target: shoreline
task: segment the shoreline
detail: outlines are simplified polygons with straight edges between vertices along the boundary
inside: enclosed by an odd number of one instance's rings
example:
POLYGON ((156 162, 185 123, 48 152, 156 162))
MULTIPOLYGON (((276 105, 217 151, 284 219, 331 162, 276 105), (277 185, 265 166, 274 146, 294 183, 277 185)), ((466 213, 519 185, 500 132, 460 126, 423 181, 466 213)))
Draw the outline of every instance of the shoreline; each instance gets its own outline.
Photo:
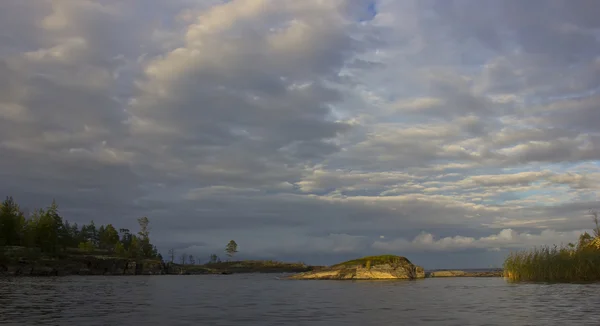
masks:
MULTIPOLYGON (((244 274, 290 274, 290 278, 304 274, 326 273, 330 270, 355 261, 329 266, 313 266, 298 262, 284 262, 269 260, 252 260, 216 262, 201 264, 178 264, 155 259, 128 258, 111 255, 77 253, 58 255, 16 255, 0 257, 0 277, 49 277, 72 276, 122 276, 153 275, 221 275, 244 274)), ((498 268, 482 269, 446 269, 424 270, 420 267, 416 267, 420 275, 415 278, 466 277, 503 277, 503 270, 498 268)), ((350 269, 359 267, 353 265, 344 267, 350 269)))
MULTIPOLYGON (((8 264, 0 264, 0 277, 52 277, 75 276, 145 276, 168 275, 222 275, 245 274, 297 274, 322 270, 324 266, 312 266, 308 265, 300 266, 294 263, 278 263, 277 268, 271 263, 260 261, 245 262, 241 261, 219 263, 220 266, 210 266, 213 264, 195 265, 184 265, 167 263, 156 261, 135 261, 119 258, 100 258, 92 256, 88 257, 77 257, 80 259, 69 259, 70 264, 60 264, 61 260, 33 261, 22 260, 8 264), (98 265, 98 261, 108 262, 105 266, 113 266, 110 268, 98 265)), ((441 269, 425 271, 424 278, 453 278, 476 277, 503 277, 503 270, 495 269, 484 270, 486 269, 468 270, 454 269, 442 270, 441 269)))

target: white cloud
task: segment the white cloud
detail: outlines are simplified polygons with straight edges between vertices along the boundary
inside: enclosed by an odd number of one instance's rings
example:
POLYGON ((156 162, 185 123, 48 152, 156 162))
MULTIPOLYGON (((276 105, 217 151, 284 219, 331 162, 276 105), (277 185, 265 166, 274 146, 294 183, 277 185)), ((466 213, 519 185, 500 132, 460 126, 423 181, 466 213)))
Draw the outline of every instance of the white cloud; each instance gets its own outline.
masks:
POLYGON ((542 12, 528 1, 484 2, 472 3, 441 1, 430 2, 378 0, 374 18, 368 8, 370 1, 269 0, 81 1, 5 1, 0 3, 0 157, 0 191, 31 208, 46 205, 55 197, 70 220, 133 225, 137 215, 148 215, 154 223, 159 246, 189 248, 206 253, 221 247, 223 239, 234 237, 255 255, 282 255, 286 257, 328 253, 334 257, 396 249, 449 253, 469 249, 500 250, 569 240, 591 223, 584 213, 600 201, 600 145, 598 95, 600 61, 595 2, 554 1, 542 12))
POLYGON ((492 251, 507 250, 511 250, 542 246, 552 244, 561 245, 565 246, 569 243, 576 243, 580 234, 588 230, 581 230, 566 232, 559 232, 549 229, 544 230, 537 234, 526 232, 518 232, 512 229, 502 229, 499 233, 479 238, 459 236, 445 237, 437 239, 430 233, 422 233, 418 235, 411 241, 400 238, 389 241, 375 241, 372 245, 375 249, 399 252, 411 252, 430 251, 447 252, 477 249, 483 249, 492 251))

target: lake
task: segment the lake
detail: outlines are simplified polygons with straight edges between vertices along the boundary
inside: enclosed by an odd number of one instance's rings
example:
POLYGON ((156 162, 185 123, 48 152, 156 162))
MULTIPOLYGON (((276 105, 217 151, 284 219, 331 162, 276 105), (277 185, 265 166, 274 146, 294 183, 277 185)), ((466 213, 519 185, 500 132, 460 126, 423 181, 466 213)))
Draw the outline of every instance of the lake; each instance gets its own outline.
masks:
POLYGON ((65 325, 76 326, 99 325, 348 325, 576 325, 600 325, 600 285, 556 284, 509 284, 500 278, 438 278, 410 281, 294 281, 278 279, 279 274, 239 274, 204 276, 161 276, 97 277, 26 278, 0 279, 0 325, 65 325))

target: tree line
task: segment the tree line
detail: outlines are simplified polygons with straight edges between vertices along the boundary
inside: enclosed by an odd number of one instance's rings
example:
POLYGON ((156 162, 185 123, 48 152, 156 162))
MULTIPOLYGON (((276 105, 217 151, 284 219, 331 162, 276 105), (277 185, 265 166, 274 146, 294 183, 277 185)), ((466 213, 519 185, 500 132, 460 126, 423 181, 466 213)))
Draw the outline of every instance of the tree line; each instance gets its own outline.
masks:
POLYGON ((65 251, 69 248, 78 248, 82 251, 88 252, 99 251, 110 252, 122 257, 135 259, 152 258, 162 259, 155 246, 151 244, 149 236, 150 232, 149 221, 148 217, 142 217, 137 220, 140 227, 139 233, 135 234, 128 229, 123 228, 117 229, 111 224, 97 226, 92 222, 80 226, 76 223, 71 224, 68 220, 63 219, 59 212, 57 203, 53 201, 51 205, 45 209, 36 209, 27 217, 12 197, 7 197, 0 205, 0 246, 19 246, 31 248, 38 248, 41 252, 51 255, 57 255, 65 251))

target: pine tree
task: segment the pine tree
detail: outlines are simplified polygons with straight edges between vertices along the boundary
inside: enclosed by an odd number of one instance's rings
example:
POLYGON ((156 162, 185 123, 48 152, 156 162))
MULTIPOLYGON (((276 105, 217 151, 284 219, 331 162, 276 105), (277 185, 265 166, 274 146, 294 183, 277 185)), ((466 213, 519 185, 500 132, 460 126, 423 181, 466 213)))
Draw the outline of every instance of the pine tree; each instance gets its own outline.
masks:
POLYGON ((24 237, 23 230, 25 223, 25 218, 19 207, 12 197, 7 197, 0 205, 0 246, 8 245, 13 246, 20 245, 24 237))

